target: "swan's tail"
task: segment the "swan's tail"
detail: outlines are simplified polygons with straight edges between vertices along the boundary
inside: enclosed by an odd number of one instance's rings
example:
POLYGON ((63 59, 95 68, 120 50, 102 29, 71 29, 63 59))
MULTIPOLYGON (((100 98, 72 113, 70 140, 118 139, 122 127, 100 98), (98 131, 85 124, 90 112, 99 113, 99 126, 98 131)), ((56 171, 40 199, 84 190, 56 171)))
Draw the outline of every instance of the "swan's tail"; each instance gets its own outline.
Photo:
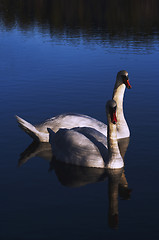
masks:
POLYGON ((19 127, 24 130, 27 134, 33 138, 34 140, 39 141, 46 142, 43 139, 43 135, 46 135, 46 133, 39 132, 36 127, 35 127, 31 124, 18 116, 16 116, 16 118, 19 124, 19 127))

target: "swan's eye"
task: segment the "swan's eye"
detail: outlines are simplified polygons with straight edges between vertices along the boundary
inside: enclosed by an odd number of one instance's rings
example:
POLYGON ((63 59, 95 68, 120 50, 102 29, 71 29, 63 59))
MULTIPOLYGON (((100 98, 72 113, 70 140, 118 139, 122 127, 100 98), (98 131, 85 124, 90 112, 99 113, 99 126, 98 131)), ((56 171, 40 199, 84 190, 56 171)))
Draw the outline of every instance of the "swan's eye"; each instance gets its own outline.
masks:
POLYGON ((128 76, 124 75, 121 75, 124 83, 128 80, 129 80, 129 76, 127 75, 128 76))
POLYGON ((116 113, 116 106, 112 108, 113 113, 116 113))
POLYGON ((109 108, 109 112, 112 113, 116 113, 116 105, 115 107, 111 106, 109 108))
POLYGON ((128 75, 126 76, 127 75, 122 75, 123 82, 129 90, 130 89, 132 88, 129 82, 129 76, 128 75))

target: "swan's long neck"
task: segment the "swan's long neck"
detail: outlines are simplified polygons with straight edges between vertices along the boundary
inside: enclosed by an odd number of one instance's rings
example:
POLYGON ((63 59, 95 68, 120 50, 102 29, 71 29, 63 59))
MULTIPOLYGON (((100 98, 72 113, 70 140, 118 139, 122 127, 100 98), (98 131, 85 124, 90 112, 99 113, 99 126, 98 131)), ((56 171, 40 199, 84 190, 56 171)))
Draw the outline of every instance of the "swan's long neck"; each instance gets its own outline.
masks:
POLYGON ((116 101, 117 105, 117 118, 118 120, 117 125, 118 137, 118 139, 120 134, 120 138, 130 137, 129 136, 130 134, 128 126, 124 116, 123 109, 123 101, 125 90, 126 87, 124 83, 121 83, 119 82, 117 80, 114 88, 113 95, 112 99, 116 101))
POLYGON ((111 121, 110 115, 107 116, 108 120, 107 135, 108 142, 108 146, 109 158, 108 168, 112 168, 113 169, 117 168, 121 168, 125 165, 124 164, 122 157, 121 157, 118 145, 117 136, 117 127, 115 123, 114 125, 111 121))

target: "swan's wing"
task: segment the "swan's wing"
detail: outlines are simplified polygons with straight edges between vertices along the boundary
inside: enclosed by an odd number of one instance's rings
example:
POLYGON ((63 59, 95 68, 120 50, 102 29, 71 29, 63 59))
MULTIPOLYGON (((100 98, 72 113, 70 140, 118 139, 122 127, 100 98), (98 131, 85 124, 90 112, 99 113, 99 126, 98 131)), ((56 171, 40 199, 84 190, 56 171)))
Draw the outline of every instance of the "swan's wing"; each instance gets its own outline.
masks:
POLYGON ((103 168, 105 165, 104 161, 98 148, 91 140, 82 133, 79 132, 73 129, 60 129, 54 136, 53 141, 51 141, 53 152, 57 160, 76 165, 82 166, 103 168))
POLYGON ((94 142, 98 142, 102 143, 107 149, 107 137, 103 134, 97 130, 93 128, 89 127, 76 127, 78 128, 74 128, 72 129, 78 132, 79 132, 84 135, 88 138, 93 142, 96 143, 94 142))
POLYGON ((79 132, 89 139, 98 149, 102 157, 105 162, 105 164, 108 160, 108 150, 107 141, 107 137, 100 132, 95 129, 87 127, 84 127, 80 128, 74 128, 75 131, 79 132))

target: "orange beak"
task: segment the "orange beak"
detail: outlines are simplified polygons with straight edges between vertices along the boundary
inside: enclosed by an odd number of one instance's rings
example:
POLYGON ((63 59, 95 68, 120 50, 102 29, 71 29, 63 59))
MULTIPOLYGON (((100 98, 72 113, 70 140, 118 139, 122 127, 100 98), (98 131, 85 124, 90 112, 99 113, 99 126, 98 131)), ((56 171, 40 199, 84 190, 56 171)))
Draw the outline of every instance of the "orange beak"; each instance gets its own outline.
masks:
POLYGON ((128 78, 125 83, 126 87, 129 89, 133 88, 132 87, 130 84, 128 78))
POLYGON ((117 123, 116 112, 116 111, 112 113, 111 120, 113 124, 116 124, 117 123))

